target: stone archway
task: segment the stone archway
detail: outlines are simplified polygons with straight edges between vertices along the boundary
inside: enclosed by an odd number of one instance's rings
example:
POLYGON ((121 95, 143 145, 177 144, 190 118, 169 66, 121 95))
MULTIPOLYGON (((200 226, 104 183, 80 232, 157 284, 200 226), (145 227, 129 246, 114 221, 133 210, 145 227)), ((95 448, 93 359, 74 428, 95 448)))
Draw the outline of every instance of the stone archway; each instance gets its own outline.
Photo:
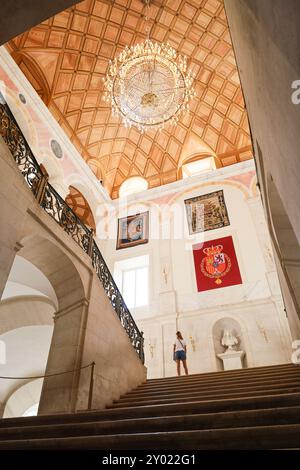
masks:
MULTIPOLYGON (((34 265, 47 277, 54 289, 58 302, 58 309, 54 318, 54 330, 45 373, 46 375, 80 368, 81 362, 81 356, 82 334, 87 315, 87 304, 84 286, 79 272, 72 261, 62 248, 53 241, 39 235, 32 235, 24 238, 21 242, 22 247, 19 254, 34 265)), ((77 397, 75 384, 80 380, 80 370, 75 372, 61 376, 50 377, 44 380, 38 414, 56 410, 58 402, 63 411, 69 411, 75 407, 77 397)))
MULTIPOLYGON (((0 388, 0 416, 4 409, 4 418, 7 410, 7 417, 20 416, 33 403, 25 403, 30 396, 26 395, 26 388, 22 388, 28 381, 27 376, 44 375, 54 326, 53 317, 57 309, 57 301, 55 293, 50 283, 43 273, 25 259, 17 255, 14 260, 0 303, 0 341, 4 348, 2 358, 0 352, 0 377, 15 377, 10 379, 1 379, 0 388), (8 402, 16 390, 20 390, 13 401, 8 402)), ((35 403, 39 404, 42 381, 39 390, 39 394, 35 396, 35 403)))
MULTIPOLYGON (((1 335, 1 341, 5 344, 6 360, 1 366, 0 395, 0 417, 5 409, 12 394, 18 389, 30 381, 32 377, 39 377, 44 375, 47 363, 53 330, 53 325, 42 324, 44 325, 33 324, 10 330, 1 335), (6 379, 5 377, 11 377, 6 379)), ((25 398, 20 391, 18 395, 19 404, 21 405, 25 398)), ((40 394, 36 398, 35 402, 39 402, 40 394)), ((23 411, 32 404, 29 403, 23 411)), ((15 414, 15 416, 20 416, 20 414, 15 414)), ((16 413, 18 408, 15 408, 16 413)))
POLYGON ((8 399, 5 406, 3 414, 3 418, 8 418, 18 416, 23 416, 25 411, 34 405, 38 404, 40 397, 42 386, 42 379, 36 379, 22 385, 13 392, 8 399))
POLYGON ((74 303, 82 300, 85 296, 85 291, 81 277, 77 269, 72 261, 60 247, 49 239, 39 235, 32 235, 24 238, 21 242, 22 247, 19 252, 19 255, 31 262, 35 266, 47 277, 53 287, 57 297, 59 311, 66 307, 69 307, 70 302, 74 303))

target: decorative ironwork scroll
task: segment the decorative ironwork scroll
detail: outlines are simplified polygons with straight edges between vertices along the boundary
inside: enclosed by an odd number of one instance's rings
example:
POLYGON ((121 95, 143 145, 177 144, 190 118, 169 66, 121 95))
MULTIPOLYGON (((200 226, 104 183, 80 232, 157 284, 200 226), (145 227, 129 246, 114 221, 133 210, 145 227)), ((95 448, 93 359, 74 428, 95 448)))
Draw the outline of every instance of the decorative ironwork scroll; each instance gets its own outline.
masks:
POLYGON ((32 152, 5 100, 0 92, 0 134, 6 143, 26 182, 42 207, 63 229, 92 259, 92 263, 95 270, 111 303, 119 318, 121 323, 128 335, 132 344, 144 364, 144 352, 143 348, 144 344, 143 333, 138 328, 128 309, 120 292, 108 268, 96 243, 93 239, 93 231, 86 227, 64 200, 48 182, 47 175, 43 168, 39 165, 32 152))
POLYGON ((4 140, 24 177, 26 182, 35 195, 37 194, 38 188, 43 176, 38 163, 35 158, 15 119, 10 110, 3 96, 0 91, 0 134, 4 140))
POLYGON ((93 266, 113 307, 119 318, 123 327, 127 333, 133 346, 144 364, 144 358, 143 343, 144 341, 142 332, 140 332, 118 288, 95 241, 94 240, 92 251, 92 260, 93 266))
POLYGON ((92 235, 91 230, 86 227, 63 199, 50 184, 47 184, 41 205, 44 209, 73 239, 86 253, 89 253, 89 246, 92 235))

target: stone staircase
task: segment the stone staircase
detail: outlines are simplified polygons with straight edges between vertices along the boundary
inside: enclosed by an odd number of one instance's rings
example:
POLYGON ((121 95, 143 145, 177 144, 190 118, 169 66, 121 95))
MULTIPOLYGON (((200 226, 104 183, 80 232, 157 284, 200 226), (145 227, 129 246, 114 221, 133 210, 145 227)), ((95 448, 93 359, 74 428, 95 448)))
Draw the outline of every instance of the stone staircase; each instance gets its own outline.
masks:
POLYGON ((73 414, 4 419, 0 420, 0 450, 37 449, 58 449, 163 450, 262 449, 300 449, 300 367, 292 364, 247 369, 150 380, 124 396, 103 411, 92 411, 73 414))

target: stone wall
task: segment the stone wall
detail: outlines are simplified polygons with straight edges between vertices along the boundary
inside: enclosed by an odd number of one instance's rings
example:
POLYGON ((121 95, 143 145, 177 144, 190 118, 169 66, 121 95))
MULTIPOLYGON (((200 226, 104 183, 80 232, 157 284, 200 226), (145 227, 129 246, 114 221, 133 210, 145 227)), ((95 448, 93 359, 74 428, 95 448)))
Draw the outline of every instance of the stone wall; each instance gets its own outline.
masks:
POLYGON ((225 0, 225 6, 238 68, 251 128, 259 180, 264 201, 264 208, 271 235, 286 307, 292 329, 293 338, 300 339, 300 219, 299 190, 300 166, 299 152, 300 138, 299 133, 300 105, 291 95, 299 96, 299 91, 300 69, 299 46, 300 35, 299 26, 300 4, 298 0, 290 0, 284 3, 280 0, 225 0))
MULTIPOLYGON (((242 332, 241 342, 245 348, 246 355, 244 366, 251 367, 290 362, 292 347, 290 333, 273 256, 270 239, 259 192, 257 188, 254 161, 249 161, 180 181, 131 196, 127 200, 115 202, 109 216, 103 219, 103 239, 106 231, 105 256, 113 273, 116 262, 129 260, 139 255, 149 255, 149 305, 131 310, 140 329, 144 331, 146 362, 149 377, 155 377, 175 375, 176 371, 172 356, 172 351, 176 329, 181 330, 187 342, 189 371, 193 373, 216 371, 221 366, 214 345, 213 330, 215 323, 222 318, 231 318, 236 320, 242 332), (243 284, 200 292, 197 291, 192 245, 219 238, 232 235, 243 284), (217 190, 223 190, 229 218, 230 225, 192 235, 188 231, 184 200, 209 193, 217 190), (116 251, 117 218, 149 210, 150 218, 150 243, 116 251)), ((99 225, 98 234, 102 234, 99 225)))

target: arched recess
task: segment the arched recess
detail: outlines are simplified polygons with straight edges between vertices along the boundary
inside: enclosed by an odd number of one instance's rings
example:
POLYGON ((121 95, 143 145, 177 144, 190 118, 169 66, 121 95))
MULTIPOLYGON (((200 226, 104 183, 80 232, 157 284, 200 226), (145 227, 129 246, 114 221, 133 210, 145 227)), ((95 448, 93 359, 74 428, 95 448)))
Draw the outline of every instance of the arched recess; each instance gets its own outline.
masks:
POLYGON ((72 303, 82 300, 85 296, 83 284, 79 273, 75 266, 71 260, 60 247, 53 242, 39 235, 32 235, 24 238, 21 242, 22 247, 18 254, 35 265, 48 278, 56 294, 58 302, 58 309, 60 310, 68 306, 70 302, 70 297, 72 297, 72 303))
POLYGON ((41 379, 36 379, 22 385, 13 392, 9 397, 5 405, 3 414, 3 418, 7 418, 23 416, 26 411, 31 407, 39 403, 42 388, 43 380, 41 379))
POLYGON ((0 335, 12 330, 15 329, 28 326, 41 325, 48 325, 53 326, 53 319, 56 309, 52 301, 44 296, 21 296, 17 297, 13 297, 0 302, 0 335))
POLYGON ((64 198, 68 191, 68 187, 65 181, 65 177, 63 169, 58 160, 52 155, 48 149, 42 148, 40 156, 40 163, 42 163, 46 170, 48 174, 50 183, 54 188, 60 195, 60 196, 64 198))
MULTIPOLYGON (((15 329, 10 329, 1 335, 1 339, 7 346, 7 362, 1 366, 1 375, 21 377, 35 376, 80 368, 81 357, 80 352, 81 319, 86 311, 86 304, 85 291, 81 274, 72 260, 56 242, 48 239, 41 235, 35 234, 22 238, 20 245, 19 256, 30 262, 44 274, 51 284, 56 295, 58 307, 50 306, 52 310, 47 310, 42 319, 42 298, 35 300, 40 303, 38 312, 25 312, 25 318, 21 318, 19 311, 14 319, 15 329), (53 328, 53 315, 55 311, 54 331, 53 328)), ((52 396, 56 396, 59 401, 65 400, 67 404, 75 400, 72 394, 74 384, 79 378, 79 372, 66 376, 51 377, 44 380, 40 404, 42 411, 53 402, 52 396), (62 377, 65 385, 61 386, 62 377), (60 385, 61 390, 57 391, 60 385)), ((6 380, 0 392, 0 410, 2 409, 11 393, 27 380, 6 380)), ((22 309, 26 309, 26 301, 23 297, 22 309)), ((21 299, 8 299, 8 302, 17 302, 21 299)))
MULTIPOLYGON (((46 375, 68 371, 74 371, 73 373, 51 377, 44 380, 39 408, 39 414, 48 413, 52 410, 64 410, 75 409, 77 394, 77 387, 80 377, 80 369, 82 357, 82 346, 87 318, 88 308, 87 298, 90 292, 89 275, 81 263, 80 258, 74 255, 74 257, 54 239, 48 239, 46 234, 41 236, 37 231, 34 235, 25 236, 20 243, 22 247, 18 253, 41 270, 52 285, 58 301, 58 309, 55 315, 53 334, 46 364, 43 371, 46 375)), ((32 225, 27 228, 32 230, 32 225)))
MULTIPOLYGON (((182 160, 181 164, 178 168, 177 178, 180 179, 184 178, 183 171, 185 166, 189 164, 195 164, 196 162, 203 161, 209 159, 213 161, 213 166, 211 169, 215 169, 223 167, 222 166, 220 159, 216 156, 212 154, 207 152, 207 153, 194 154, 182 160)), ((195 176, 202 173, 202 171, 199 171, 199 173, 195 173, 195 176)), ((209 171, 210 169, 209 167, 208 169, 203 171, 209 171)))
MULTIPOLYGON (((58 306, 57 298, 51 284, 44 274, 31 263, 17 254, 12 267, 0 303, 0 342, 4 345, 5 361, 0 362, 0 375, 14 377, 24 377, 44 373, 46 366, 54 324, 53 318, 58 306)), ((27 379, 15 379, 1 380, 0 395, 0 415, 9 397, 14 390, 19 389, 14 405, 10 405, 7 417, 12 416, 21 416, 33 403, 27 404, 26 388, 21 387, 27 379)), ((35 399, 39 402, 40 392, 35 399)))
POLYGON ((51 94, 49 86, 46 77, 33 59, 25 53, 20 53, 15 50, 12 54, 13 58, 19 67, 25 75, 44 103, 48 106, 50 100, 51 94))
POLYGON ((217 365, 217 370, 223 370, 223 361, 217 355, 225 352, 225 348, 222 346, 221 341, 223 336, 224 330, 228 330, 238 339, 237 350, 243 350, 246 354, 243 363, 244 367, 247 367, 247 353, 240 323, 235 319, 231 317, 224 317, 216 321, 217 322, 213 325, 212 332, 213 340, 215 356, 217 365))
MULTIPOLYGON (((97 226, 97 213, 101 200, 99 200, 99 191, 96 191, 94 187, 90 185, 90 181, 85 177, 78 174, 72 173, 65 177, 65 183, 68 188, 68 195, 70 186, 74 187, 74 188, 80 192, 87 202, 89 206, 95 220, 97 226)), ((103 193, 103 198, 106 202, 106 193, 102 187, 101 183, 99 182, 100 193, 103 193)))
POLYGON ((119 196, 120 198, 128 196, 144 191, 148 189, 148 181, 144 178, 140 176, 132 176, 132 177, 125 179, 121 185, 120 184, 119 192, 119 196))
POLYGON ((270 174, 267 180, 268 209, 269 217, 269 228, 273 245, 275 252, 275 259, 283 295, 285 301, 287 314, 293 339, 299 339, 300 329, 300 247, 289 218, 273 179, 270 174))
POLYGON ((53 325, 42 325, 33 325, 20 327, 6 332, 0 335, 0 341, 5 344, 6 352, 6 362, 0 365, 0 376, 17 377, 17 379, 1 379, 0 396, 0 417, 3 412, 8 399, 16 389, 29 382, 28 377, 34 377, 42 375, 45 373, 53 331, 53 325))
POLYGON ((20 256, 16 255, 7 280, 2 296, 1 301, 5 301, 11 298, 24 297, 30 296, 31 298, 38 297, 47 298, 52 305, 57 308, 58 304, 54 289, 49 281, 44 274, 31 263, 20 256))
POLYGON ((96 227, 94 216, 91 208, 85 197, 83 195, 77 188, 73 186, 69 186, 69 193, 66 197, 65 201, 71 208, 83 223, 95 231, 96 227))
POLYGON ((213 157, 215 164, 215 168, 218 168, 222 167, 222 162, 217 156, 214 150, 207 144, 197 135, 195 133, 191 133, 183 145, 178 163, 177 175, 177 179, 182 179, 182 166, 189 163, 192 163, 198 160, 204 159, 208 157, 213 157))

